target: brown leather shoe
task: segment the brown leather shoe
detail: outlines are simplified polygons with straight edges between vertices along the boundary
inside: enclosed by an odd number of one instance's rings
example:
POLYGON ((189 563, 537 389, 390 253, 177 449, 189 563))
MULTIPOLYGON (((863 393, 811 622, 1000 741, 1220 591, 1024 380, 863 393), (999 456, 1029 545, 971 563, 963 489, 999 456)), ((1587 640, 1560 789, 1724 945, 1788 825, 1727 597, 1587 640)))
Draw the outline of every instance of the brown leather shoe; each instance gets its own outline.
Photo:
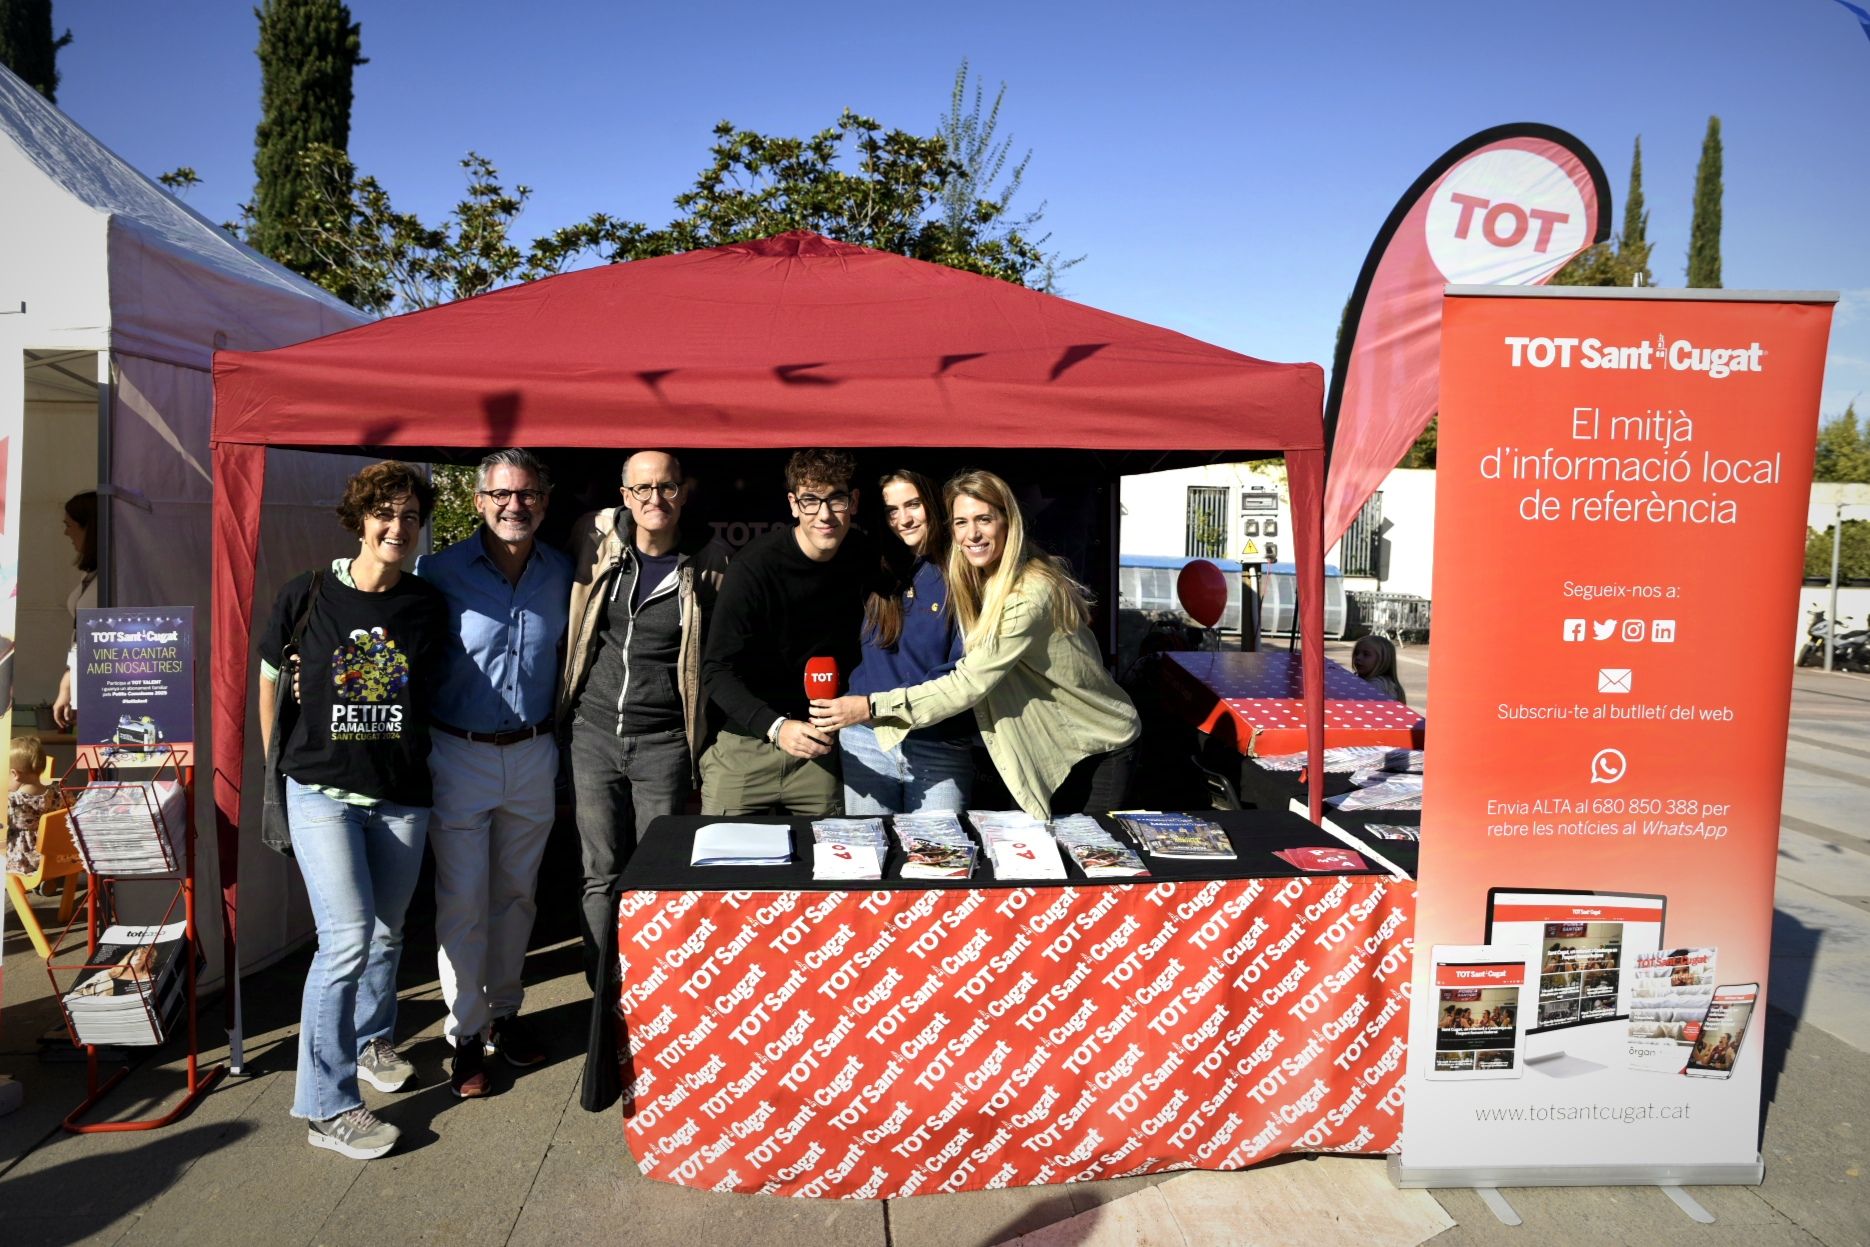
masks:
POLYGON ((491 1089, 489 1078, 485 1068, 486 1060, 482 1044, 477 1036, 460 1042, 455 1049, 449 1084, 452 1094, 458 1098, 480 1098, 488 1095, 491 1089))

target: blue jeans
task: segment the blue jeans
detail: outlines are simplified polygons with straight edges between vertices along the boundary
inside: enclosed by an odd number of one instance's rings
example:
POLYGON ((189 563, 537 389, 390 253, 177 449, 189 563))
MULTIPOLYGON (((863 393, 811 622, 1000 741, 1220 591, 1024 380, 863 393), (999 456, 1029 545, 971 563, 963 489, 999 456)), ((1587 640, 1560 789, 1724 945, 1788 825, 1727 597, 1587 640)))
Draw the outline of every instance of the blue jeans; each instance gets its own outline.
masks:
POLYGON ((405 911, 418 881, 430 810, 383 802, 371 808, 343 803, 289 779, 286 798, 294 852, 305 882, 317 930, 317 949, 304 983, 293 1116, 323 1120, 362 1105, 356 1070, 358 1054, 372 1039, 392 1039, 397 1009, 396 981, 405 911))
POLYGON ((971 745, 965 743, 908 737, 895 750, 882 750, 872 727, 865 725, 842 728, 838 734, 841 750, 845 816, 854 816, 966 809, 971 793, 974 769, 971 745))

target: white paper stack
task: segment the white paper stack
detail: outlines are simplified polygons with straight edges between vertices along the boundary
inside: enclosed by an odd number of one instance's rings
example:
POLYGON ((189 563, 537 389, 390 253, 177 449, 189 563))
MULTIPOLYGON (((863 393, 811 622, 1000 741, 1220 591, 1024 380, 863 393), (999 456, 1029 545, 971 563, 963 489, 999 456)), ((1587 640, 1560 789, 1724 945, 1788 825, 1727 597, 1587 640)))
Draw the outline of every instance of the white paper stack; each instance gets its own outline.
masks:
POLYGON ((88 971, 62 1000, 80 1044, 149 1046, 161 1043, 184 995, 183 952, 185 922, 158 926, 111 926, 103 932, 91 964, 102 967, 88 971))
POLYGON ((1057 846, 1044 823, 1021 811, 970 813, 970 819, 976 826, 996 877, 1000 879, 1062 879, 1067 876, 1057 846))
POLYGON ((124 876, 174 873, 182 864, 181 838, 186 816, 186 794, 180 782, 167 780, 159 781, 97 783, 80 790, 69 812, 76 842, 86 869, 95 875, 124 876))
POLYGON ((780 823, 718 822, 704 825, 696 831, 691 858, 691 866, 754 866, 787 865, 792 862, 789 824, 780 823))
POLYGON ((813 876, 815 880, 880 880, 888 842, 880 817, 854 818, 824 818, 813 821, 814 846, 814 863, 813 876))

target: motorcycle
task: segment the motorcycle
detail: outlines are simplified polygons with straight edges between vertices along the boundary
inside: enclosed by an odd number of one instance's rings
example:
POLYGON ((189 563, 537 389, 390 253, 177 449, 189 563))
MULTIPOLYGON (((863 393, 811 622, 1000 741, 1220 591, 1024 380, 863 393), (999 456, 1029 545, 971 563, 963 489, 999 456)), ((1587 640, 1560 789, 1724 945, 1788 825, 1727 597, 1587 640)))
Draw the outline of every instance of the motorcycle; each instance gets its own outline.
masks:
POLYGON ((1808 641, 1801 651, 1797 665, 1802 668, 1824 666, 1826 636, 1831 636, 1833 668, 1855 672, 1870 672, 1870 630, 1848 628, 1848 621, 1840 620, 1835 624, 1827 618, 1824 609, 1814 609, 1807 631, 1808 641), (1837 631, 1839 625, 1844 625, 1849 630, 1837 631))

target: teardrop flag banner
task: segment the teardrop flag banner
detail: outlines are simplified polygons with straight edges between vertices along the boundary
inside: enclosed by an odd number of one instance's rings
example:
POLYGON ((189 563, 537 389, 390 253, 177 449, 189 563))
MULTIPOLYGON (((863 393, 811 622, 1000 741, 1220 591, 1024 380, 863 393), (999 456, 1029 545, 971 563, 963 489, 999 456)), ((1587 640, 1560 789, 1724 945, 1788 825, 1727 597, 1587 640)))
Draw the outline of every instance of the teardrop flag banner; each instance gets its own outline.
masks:
POLYGON ((1430 166, 1393 208, 1367 256, 1348 307, 1326 402, 1326 437, 1331 447, 1325 502, 1325 543, 1335 543, 1428 423, 1438 408, 1442 294, 1444 285, 1543 285, 1578 253, 1608 237, 1611 195, 1601 164, 1582 142, 1562 130, 1534 123, 1517 123, 1484 130, 1458 143, 1430 166))

